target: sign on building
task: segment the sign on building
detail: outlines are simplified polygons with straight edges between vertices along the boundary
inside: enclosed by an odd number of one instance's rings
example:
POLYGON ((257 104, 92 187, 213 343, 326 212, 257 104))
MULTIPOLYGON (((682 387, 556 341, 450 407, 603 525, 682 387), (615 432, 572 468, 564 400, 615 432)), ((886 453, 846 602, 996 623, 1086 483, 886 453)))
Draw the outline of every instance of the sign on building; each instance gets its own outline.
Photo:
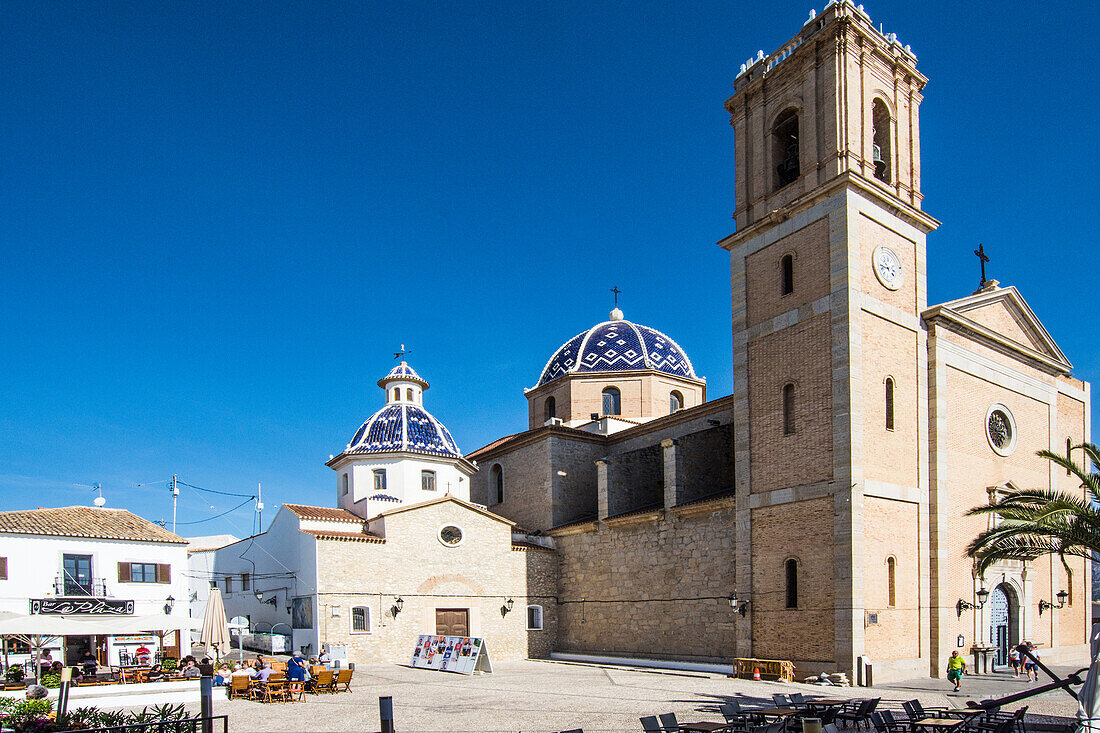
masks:
POLYGON ((420 635, 412 656, 411 665, 415 668, 431 669, 466 674, 477 672, 492 672, 491 662, 487 648, 482 638, 420 635))
POLYGON ((30 614, 56 615, 134 615, 134 601, 97 598, 78 599, 68 598, 60 599, 54 598, 30 599, 30 614))

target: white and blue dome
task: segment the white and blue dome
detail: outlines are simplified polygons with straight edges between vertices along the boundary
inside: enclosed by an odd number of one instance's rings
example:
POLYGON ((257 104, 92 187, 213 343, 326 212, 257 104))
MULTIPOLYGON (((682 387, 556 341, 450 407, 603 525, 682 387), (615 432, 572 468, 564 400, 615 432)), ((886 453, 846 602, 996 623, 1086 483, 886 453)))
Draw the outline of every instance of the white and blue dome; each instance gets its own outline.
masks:
POLYGON ((600 323, 570 339, 557 350, 542 370, 538 385, 542 385, 571 373, 610 372, 650 369, 685 378, 696 379, 691 362, 681 347, 666 335, 652 328, 624 320, 621 311, 616 308, 611 314, 611 320, 600 323))
POLYGON ((453 458, 461 458, 462 454, 450 433, 444 425, 421 406, 422 390, 394 387, 393 396, 387 388, 390 384, 416 383, 425 390, 429 384, 403 361, 380 380, 379 385, 387 392, 387 404, 363 423, 347 446, 344 455, 355 455, 396 452, 400 451, 453 458))

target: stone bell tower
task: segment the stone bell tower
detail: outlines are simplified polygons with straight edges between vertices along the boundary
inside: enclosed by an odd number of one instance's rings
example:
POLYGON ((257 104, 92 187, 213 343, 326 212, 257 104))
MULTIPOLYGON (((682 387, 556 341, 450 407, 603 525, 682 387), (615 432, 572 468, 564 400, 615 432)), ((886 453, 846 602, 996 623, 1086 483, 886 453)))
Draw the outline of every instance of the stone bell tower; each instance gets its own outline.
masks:
POLYGON ((916 68, 916 56, 892 34, 879 32, 861 6, 835 1, 805 22, 797 34, 770 56, 760 52, 742 64, 726 106, 735 135, 736 232, 718 243, 731 254, 737 515, 736 591, 751 598, 749 615, 737 623, 737 656, 794 660, 801 670, 854 670, 861 655, 873 660, 876 680, 927 675, 929 608, 928 552, 927 343, 919 315, 927 304, 925 237, 939 223, 921 211, 918 109, 926 79, 916 68))

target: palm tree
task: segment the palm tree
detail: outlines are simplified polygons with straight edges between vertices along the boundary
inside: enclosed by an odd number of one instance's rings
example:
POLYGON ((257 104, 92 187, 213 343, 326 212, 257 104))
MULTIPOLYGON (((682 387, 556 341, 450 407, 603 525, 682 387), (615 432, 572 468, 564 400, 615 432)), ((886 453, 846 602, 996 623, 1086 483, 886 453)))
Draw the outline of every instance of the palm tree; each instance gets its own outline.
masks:
POLYGON ((967 516, 994 514, 1002 520, 995 526, 978 534, 967 547, 967 554, 976 560, 979 575, 1000 560, 1033 560, 1044 555, 1058 555, 1068 573, 1067 557, 1093 558, 1100 550, 1100 473, 1089 470, 1089 466, 1100 466, 1100 447, 1093 443, 1083 443, 1072 448, 1082 451, 1087 459, 1083 467, 1068 457, 1046 450, 1040 451, 1036 454, 1062 467, 1075 477, 1086 491, 1084 495, 1062 491, 1031 489, 1010 491, 994 504, 979 506, 968 510, 967 516))

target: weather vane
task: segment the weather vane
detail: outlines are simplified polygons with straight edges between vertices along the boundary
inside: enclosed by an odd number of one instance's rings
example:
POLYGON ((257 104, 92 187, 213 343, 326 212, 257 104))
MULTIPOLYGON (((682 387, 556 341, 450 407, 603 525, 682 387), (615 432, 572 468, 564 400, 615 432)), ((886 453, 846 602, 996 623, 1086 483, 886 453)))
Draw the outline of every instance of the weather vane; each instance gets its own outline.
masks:
POLYGON ((974 250, 974 254, 979 258, 981 270, 981 279, 979 289, 984 288, 987 284, 985 264, 991 260, 984 252, 984 247, 980 242, 978 249, 974 250))
POLYGON ((400 350, 394 353, 394 359, 402 359, 403 361, 404 356, 411 352, 411 350, 406 350, 405 345, 401 343, 400 350))
POLYGON ((617 288, 619 287, 615 286, 610 290, 614 295, 614 305, 617 309, 618 303, 618 296, 622 291, 617 288))

